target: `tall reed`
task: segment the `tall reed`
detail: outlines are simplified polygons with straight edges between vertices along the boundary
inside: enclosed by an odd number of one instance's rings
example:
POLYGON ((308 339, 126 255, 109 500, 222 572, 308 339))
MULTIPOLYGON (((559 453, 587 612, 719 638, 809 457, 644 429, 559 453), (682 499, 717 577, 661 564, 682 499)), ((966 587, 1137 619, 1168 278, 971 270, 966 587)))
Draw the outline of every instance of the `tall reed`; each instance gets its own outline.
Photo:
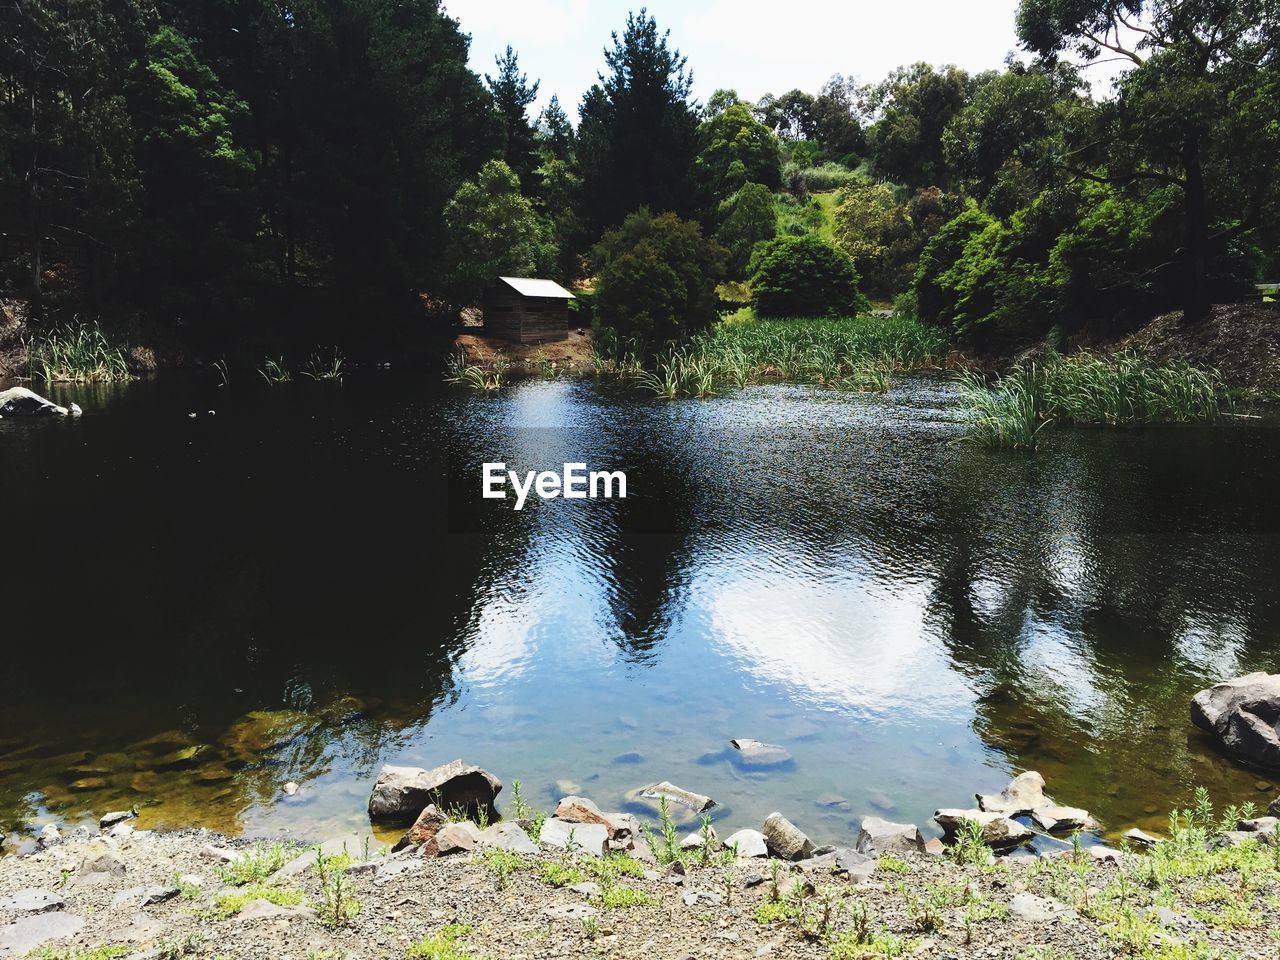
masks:
POLYGON ((53 330, 26 343, 30 377, 47 382, 100 383, 129 380, 133 378, 127 360, 126 348, 113 344, 96 323, 88 324, 75 324, 53 330))

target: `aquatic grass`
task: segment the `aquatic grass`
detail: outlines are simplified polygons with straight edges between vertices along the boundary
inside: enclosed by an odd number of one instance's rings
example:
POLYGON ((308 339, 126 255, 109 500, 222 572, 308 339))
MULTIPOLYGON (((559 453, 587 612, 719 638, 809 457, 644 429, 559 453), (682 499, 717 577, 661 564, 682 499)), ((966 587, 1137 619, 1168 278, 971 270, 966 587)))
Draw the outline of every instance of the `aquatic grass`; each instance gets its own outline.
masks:
POLYGON ((331 348, 330 353, 313 352, 304 365, 301 374, 315 381, 342 381, 345 358, 336 346, 331 348))
POLYGON ((268 384, 273 385, 292 381, 292 375, 285 365, 284 358, 282 357, 277 359, 267 358, 258 372, 268 384))
POLYGON ((1048 421, 1043 416, 1038 373, 1033 365, 1027 369, 1008 375, 990 386, 977 371, 966 371, 960 376, 961 400, 967 415, 965 439, 978 445, 993 448, 1036 449, 1041 431, 1048 421))
POLYGON ((103 332, 97 323, 68 325, 26 341, 30 378, 51 382, 86 383, 106 383, 133 379, 127 360, 127 348, 113 343, 103 332))
POLYGON ((500 357, 487 365, 471 364, 460 350, 447 360, 449 373, 445 381, 461 385, 477 391, 496 391, 504 385, 511 363, 500 357))

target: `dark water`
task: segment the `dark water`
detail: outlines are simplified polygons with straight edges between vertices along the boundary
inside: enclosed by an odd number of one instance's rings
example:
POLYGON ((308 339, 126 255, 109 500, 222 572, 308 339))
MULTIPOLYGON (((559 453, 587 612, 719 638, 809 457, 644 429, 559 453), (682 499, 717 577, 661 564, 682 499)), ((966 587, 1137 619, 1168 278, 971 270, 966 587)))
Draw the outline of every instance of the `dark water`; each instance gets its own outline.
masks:
POLYGON ((1216 755, 1187 721, 1187 699, 1208 682, 1251 669, 1280 669, 1279 431, 1265 423, 1123 431, 1059 430, 1035 457, 957 445, 959 413, 946 381, 909 378, 884 397, 769 385, 702 402, 653 402, 616 383, 528 382, 491 397, 453 391, 425 376, 369 375, 340 386, 300 383, 274 388, 177 376, 106 391, 63 391, 87 410, 79 422, 0 422, 5 548, 1 569, 0 830, 27 828, 142 803, 144 824, 312 836, 360 825, 371 780, 382 761, 432 765, 460 756, 523 783, 525 797, 542 806, 573 790, 620 808, 629 790, 662 778, 714 796, 726 826, 750 826, 780 808, 820 840, 843 839, 863 812, 923 823, 937 805, 959 805, 1027 767, 1041 770, 1058 800, 1090 808, 1113 830, 1153 825, 1202 783, 1221 801, 1270 800, 1280 788, 1216 755), (574 460, 628 472, 628 500, 532 502, 523 512, 479 496, 482 460, 545 470, 574 460), (738 769, 723 751, 732 736, 784 744, 795 765, 763 776, 738 769), (295 799, 278 793, 288 779, 303 785, 295 799))

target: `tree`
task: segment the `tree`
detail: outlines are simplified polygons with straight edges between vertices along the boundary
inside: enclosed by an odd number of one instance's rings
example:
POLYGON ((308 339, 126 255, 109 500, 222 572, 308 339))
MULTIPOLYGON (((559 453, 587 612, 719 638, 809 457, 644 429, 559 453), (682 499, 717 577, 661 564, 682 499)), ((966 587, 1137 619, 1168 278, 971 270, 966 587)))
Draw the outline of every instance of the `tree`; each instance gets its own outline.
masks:
POLYGON ((563 109, 557 96, 553 95, 548 104, 540 114, 535 131, 535 139, 544 162, 552 159, 571 164, 575 159, 575 133, 567 115, 563 109))
MULTIPOLYGON (((527 115, 528 108, 536 99, 540 83, 536 80, 530 87, 527 75, 520 70, 516 52, 508 45, 503 56, 494 58, 499 70, 496 78, 486 74, 485 81, 491 95, 499 118, 502 142, 502 157, 510 168, 516 172, 524 189, 529 190, 533 185, 533 172, 537 164, 535 153, 535 131, 527 115)), ((554 106, 559 109, 558 100, 554 106)))
POLYGON ((799 236, 780 236, 764 245, 757 254, 751 279, 752 291, 757 314, 763 317, 851 316, 869 309, 869 303, 858 290, 859 277, 849 256, 814 234, 799 236))
POLYGON ((691 100, 692 76, 687 70, 686 58, 669 46, 669 31, 660 33, 655 19, 643 7, 638 15, 629 13, 623 36, 613 33, 613 47, 604 51, 608 73, 585 94, 580 111, 578 156, 583 178, 584 216, 597 230, 619 222, 641 206, 688 215, 696 210, 697 194, 690 172, 697 147, 697 112, 691 100))
POLYGON ((794 89, 778 97, 766 93, 758 103, 756 109, 761 122, 770 128, 780 137, 786 140, 813 140, 817 134, 817 123, 814 116, 814 98, 800 89, 794 89))
POLYGON ((778 141, 767 127, 756 120, 747 104, 739 102, 727 106, 700 126, 698 133, 701 148, 696 160, 696 172, 711 204, 717 204, 747 183, 759 183, 776 192, 781 186, 781 168, 778 141))
POLYGON ((1264 226, 1264 211, 1276 202, 1276 175, 1280 157, 1280 86, 1276 82, 1280 37, 1273 0, 1042 0, 1021 0, 1017 22, 1020 39, 1028 49, 1049 58, 1071 49, 1089 62, 1105 56, 1127 60, 1133 67, 1118 81, 1118 98, 1098 112, 1096 125, 1074 146, 1066 165, 1075 175, 1124 187, 1154 183, 1176 187, 1182 198, 1183 242, 1180 254, 1183 315, 1193 321, 1207 315, 1210 298, 1210 260, 1234 239, 1264 226))
POLYGON ((620 227, 607 232, 592 250, 591 259, 596 275, 596 304, 599 321, 616 331, 620 339, 639 342, 641 349, 653 350, 670 341, 679 340, 710 326, 717 317, 718 300, 715 288, 724 271, 725 251, 717 243, 704 237, 698 223, 682 220, 671 212, 655 215, 643 208, 627 217, 620 227))
POLYGON ((731 276, 738 278, 745 276, 753 253, 758 244, 774 238, 778 232, 778 217, 773 193, 761 183, 746 183, 731 196, 720 203, 718 211, 720 223, 716 238, 728 251, 728 269, 731 276))
POLYGON ((829 158, 839 160, 865 149, 865 140, 850 82, 837 74, 827 82, 812 103, 811 112, 816 140, 829 158))
POLYGON ((483 165, 476 179, 463 183, 445 208, 444 215, 448 230, 449 290, 457 303, 470 304, 478 301, 485 287, 499 276, 534 276, 545 273, 555 258, 555 251, 548 239, 548 228, 538 215, 532 202, 521 194, 519 178, 504 161, 494 160, 483 165))
POLYGON ((969 77, 953 65, 937 70, 927 63, 919 63, 909 68, 901 68, 880 84, 861 91, 868 110, 878 114, 878 118, 866 132, 867 145, 876 169, 890 179, 916 188, 933 185, 948 187, 949 178, 943 150, 943 133, 952 119, 965 105, 969 77))

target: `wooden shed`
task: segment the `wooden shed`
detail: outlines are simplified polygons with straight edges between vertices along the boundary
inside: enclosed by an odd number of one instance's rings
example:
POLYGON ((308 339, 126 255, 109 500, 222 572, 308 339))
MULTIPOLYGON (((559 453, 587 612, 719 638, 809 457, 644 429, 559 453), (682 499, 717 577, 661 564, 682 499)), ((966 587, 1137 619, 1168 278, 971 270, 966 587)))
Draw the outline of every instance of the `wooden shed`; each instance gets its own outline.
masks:
POLYGON ((546 279, 500 277, 487 290, 483 299, 484 330, 487 335, 524 344, 538 344, 568 339, 568 303, 575 296, 555 282, 546 279))

